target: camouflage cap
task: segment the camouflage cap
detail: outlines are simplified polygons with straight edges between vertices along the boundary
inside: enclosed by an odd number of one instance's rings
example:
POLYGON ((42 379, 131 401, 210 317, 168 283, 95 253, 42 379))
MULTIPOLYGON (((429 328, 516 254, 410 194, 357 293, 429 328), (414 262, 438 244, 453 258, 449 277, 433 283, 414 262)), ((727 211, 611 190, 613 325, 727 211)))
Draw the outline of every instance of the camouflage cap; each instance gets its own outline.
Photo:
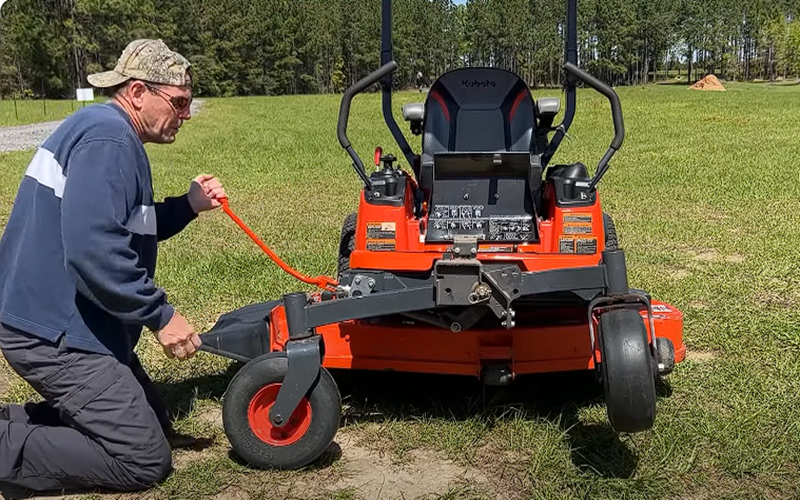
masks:
POLYGON ((162 40, 140 39, 132 42, 124 49, 113 70, 89 75, 87 79, 92 86, 103 88, 111 87, 121 84, 130 79, 136 79, 159 84, 179 86, 192 86, 191 64, 182 55, 170 50, 162 40))

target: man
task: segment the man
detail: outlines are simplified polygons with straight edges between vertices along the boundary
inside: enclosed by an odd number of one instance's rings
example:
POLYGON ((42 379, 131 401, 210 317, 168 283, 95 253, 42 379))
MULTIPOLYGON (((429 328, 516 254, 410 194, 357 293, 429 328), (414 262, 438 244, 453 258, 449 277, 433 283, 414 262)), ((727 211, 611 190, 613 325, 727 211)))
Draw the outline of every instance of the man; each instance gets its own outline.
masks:
POLYGON ((183 122, 191 117, 191 68, 189 62, 159 40, 137 40, 126 46, 114 70, 89 76, 90 84, 115 91, 111 103, 84 108, 67 119, 40 148, 26 170, 0 244, 0 347, 11 367, 44 397, 44 403, 0 408, 0 486, 26 488, 38 491, 95 488, 134 490, 150 487, 171 472, 170 423, 165 407, 133 352, 143 325, 154 332, 168 357, 187 359, 196 352, 201 342, 190 324, 168 303, 165 292, 152 283, 158 242, 178 233, 200 212, 218 207, 225 193, 217 178, 203 174, 192 181, 187 194, 154 204, 150 165, 142 143, 172 143, 183 122))

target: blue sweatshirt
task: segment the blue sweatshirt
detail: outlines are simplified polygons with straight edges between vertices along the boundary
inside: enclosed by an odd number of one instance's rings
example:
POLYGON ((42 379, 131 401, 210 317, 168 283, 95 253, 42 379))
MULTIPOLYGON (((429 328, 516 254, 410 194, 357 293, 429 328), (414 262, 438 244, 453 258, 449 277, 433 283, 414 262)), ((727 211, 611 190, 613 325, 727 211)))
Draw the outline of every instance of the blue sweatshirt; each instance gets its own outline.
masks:
POLYGON ((98 353, 111 354, 124 362, 128 362, 144 325, 154 331, 166 326, 174 312, 164 292, 153 283, 158 241, 174 235, 196 217, 186 197, 168 198, 162 203, 154 203, 150 165, 144 148, 125 112, 114 104, 89 106, 73 114, 42 145, 27 168, 0 243, 0 323, 56 343, 65 334, 67 347, 98 353))

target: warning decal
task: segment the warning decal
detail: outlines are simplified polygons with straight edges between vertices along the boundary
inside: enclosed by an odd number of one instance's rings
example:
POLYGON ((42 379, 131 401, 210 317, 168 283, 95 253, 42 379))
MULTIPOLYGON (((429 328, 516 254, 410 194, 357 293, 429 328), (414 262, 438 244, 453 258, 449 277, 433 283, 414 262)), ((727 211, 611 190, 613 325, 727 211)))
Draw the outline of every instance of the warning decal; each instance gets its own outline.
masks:
POLYGON ((576 238, 575 243, 576 253, 581 254, 593 254, 597 252, 597 238, 576 238))
POLYGON ((372 251, 394 251, 396 247, 396 223, 392 222, 367 222, 367 238, 366 242, 367 250, 372 251))
POLYGON ((571 213, 569 214, 564 214, 563 221, 565 225, 572 223, 591 224, 592 220, 591 214, 577 214, 571 213))
POLYGON ((563 215, 563 234, 592 234, 592 215, 588 213, 569 213, 563 215))
POLYGON ((390 239, 394 240, 396 236, 396 223, 392 222, 369 222, 367 225, 367 239, 390 239))
POLYGON ((565 238, 563 237, 559 239, 559 253, 575 253, 575 238, 565 238))
POLYGON ((591 225, 569 225, 564 227, 564 234, 591 234, 591 225))
POLYGON ((388 240, 382 239, 367 239, 367 250, 372 251, 395 251, 395 239, 388 240))
POLYGON ((505 253, 509 253, 513 252, 513 246, 503 246, 479 245, 478 252, 482 252, 505 253))

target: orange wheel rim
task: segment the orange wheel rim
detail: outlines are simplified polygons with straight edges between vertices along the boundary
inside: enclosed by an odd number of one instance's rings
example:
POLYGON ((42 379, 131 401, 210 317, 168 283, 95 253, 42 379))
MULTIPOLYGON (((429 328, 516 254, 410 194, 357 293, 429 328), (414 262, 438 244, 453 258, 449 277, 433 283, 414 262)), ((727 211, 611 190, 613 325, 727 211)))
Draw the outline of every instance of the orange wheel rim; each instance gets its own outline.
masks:
POLYGON ((312 414, 310 404, 304 396, 284 427, 277 427, 270 421, 269 412, 275 403, 281 384, 274 383, 261 388, 251 399, 248 411, 248 420, 253 433, 262 441, 273 446, 287 446, 295 443, 303 437, 310 427, 312 414))

